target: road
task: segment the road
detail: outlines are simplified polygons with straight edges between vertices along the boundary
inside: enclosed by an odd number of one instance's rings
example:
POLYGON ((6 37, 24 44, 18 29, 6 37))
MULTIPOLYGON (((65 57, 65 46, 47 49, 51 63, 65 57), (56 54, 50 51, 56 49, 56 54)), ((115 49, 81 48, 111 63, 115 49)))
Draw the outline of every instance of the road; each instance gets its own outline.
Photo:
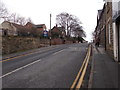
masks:
POLYGON ((86 43, 82 43, 84 44, 72 44, 58 45, 53 47, 49 47, 37 50, 31 53, 31 52, 27 54, 21 55, 15 57, 7 58, 9 59, 4 59, 2 63, 2 76, 0 76, 0 79, 2 79, 2 84, 3 88, 70 88, 76 77, 81 66, 83 62, 87 52, 88 44, 86 43))

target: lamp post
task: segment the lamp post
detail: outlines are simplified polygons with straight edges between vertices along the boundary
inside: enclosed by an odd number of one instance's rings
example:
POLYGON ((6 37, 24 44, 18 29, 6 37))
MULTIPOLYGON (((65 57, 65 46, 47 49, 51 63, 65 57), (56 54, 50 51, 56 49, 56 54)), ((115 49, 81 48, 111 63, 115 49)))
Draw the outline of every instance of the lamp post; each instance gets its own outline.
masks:
POLYGON ((51 13, 50 15, 50 47, 51 45, 51 13))

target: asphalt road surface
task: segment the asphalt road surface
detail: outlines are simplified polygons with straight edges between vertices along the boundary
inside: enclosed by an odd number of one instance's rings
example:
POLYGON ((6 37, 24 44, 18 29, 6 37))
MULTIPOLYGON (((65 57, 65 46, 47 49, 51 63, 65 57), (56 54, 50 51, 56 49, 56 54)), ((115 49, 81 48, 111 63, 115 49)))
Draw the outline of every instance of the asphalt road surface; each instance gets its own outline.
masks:
POLYGON ((86 43, 82 43, 84 44, 78 43, 80 44, 72 44, 58 45, 53 47, 49 47, 37 50, 29 54, 19 56, 6 59, 3 60, 2 64, 2 76, 0 76, 0 79, 2 79, 2 88, 70 88, 72 84, 76 77, 79 70, 86 55, 88 47, 88 44, 86 43))

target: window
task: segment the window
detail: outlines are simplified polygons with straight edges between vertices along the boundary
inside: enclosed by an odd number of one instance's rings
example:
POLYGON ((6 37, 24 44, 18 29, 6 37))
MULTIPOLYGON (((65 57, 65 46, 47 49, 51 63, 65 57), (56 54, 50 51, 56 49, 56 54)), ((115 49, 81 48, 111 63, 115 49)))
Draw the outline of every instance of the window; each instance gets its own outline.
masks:
POLYGON ((110 24, 108 24, 108 41, 110 45, 111 43, 111 39, 110 28, 110 24))

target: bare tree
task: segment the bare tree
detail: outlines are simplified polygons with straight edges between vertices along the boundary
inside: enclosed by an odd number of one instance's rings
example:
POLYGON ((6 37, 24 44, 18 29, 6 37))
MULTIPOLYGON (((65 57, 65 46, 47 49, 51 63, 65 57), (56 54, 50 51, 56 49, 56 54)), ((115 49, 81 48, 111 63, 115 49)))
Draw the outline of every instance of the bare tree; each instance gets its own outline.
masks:
POLYGON ((84 31, 81 25, 81 21, 75 16, 67 13, 65 11, 64 13, 60 13, 60 14, 56 16, 56 20, 58 25, 62 27, 63 25, 67 31, 67 36, 70 36, 74 34, 74 36, 86 37, 84 36, 86 36, 84 31))
POLYGON ((2 19, 6 20, 8 16, 8 11, 4 4, 1 2, 0 3, 0 19, 2 19))
POLYGON ((13 13, 9 15, 7 19, 7 21, 14 22, 12 23, 17 23, 17 14, 15 13, 13 13))
POLYGON ((67 13, 60 13, 60 14, 56 16, 56 20, 58 25, 62 27, 66 27, 65 28, 67 31, 68 33, 68 22, 69 14, 67 13))
POLYGON ((20 16, 18 16, 16 20, 18 24, 23 25, 24 25, 28 22, 27 21, 24 17, 20 16))
POLYGON ((26 22, 28 22, 32 23, 34 22, 30 19, 32 18, 28 18, 27 20, 26 18, 26 22))
POLYGON ((9 21, 17 24, 24 25, 28 22, 32 22, 32 20, 30 18, 26 19, 26 18, 19 15, 15 13, 12 13, 12 14, 8 16, 7 21, 9 21))

